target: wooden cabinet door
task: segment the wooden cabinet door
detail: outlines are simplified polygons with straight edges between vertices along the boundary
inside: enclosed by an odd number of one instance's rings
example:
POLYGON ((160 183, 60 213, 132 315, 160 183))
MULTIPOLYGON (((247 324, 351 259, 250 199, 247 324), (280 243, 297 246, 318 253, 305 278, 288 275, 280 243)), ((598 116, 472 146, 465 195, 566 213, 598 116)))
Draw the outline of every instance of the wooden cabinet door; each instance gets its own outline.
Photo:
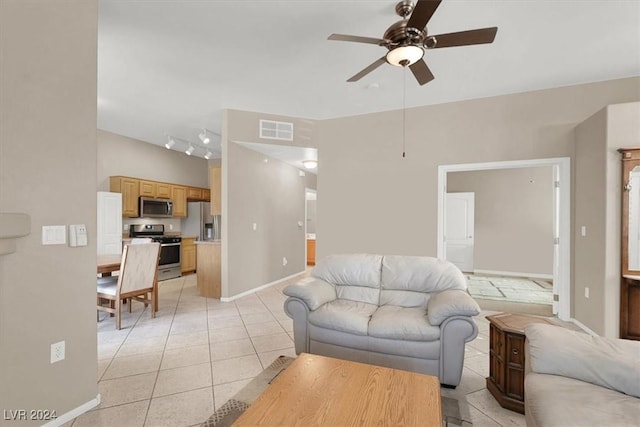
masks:
POLYGON ((154 197, 166 199, 171 199, 171 186, 170 184, 158 182, 156 186, 156 196, 154 197))
POLYGON ((210 199, 211 215, 222 215, 221 206, 221 168, 215 167, 210 169, 210 199))
POLYGON ((117 192, 122 194, 122 217, 138 217, 138 211, 139 185, 139 180, 134 178, 115 176, 110 178, 110 192, 117 192))
POLYGON ((201 201, 202 197, 202 193, 201 188, 192 187, 188 187, 187 190, 187 199, 190 200, 197 201, 201 201))
POLYGON ((156 196, 157 183, 153 181, 141 180, 139 182, 139 190, 140 196, 149 197, 155 198, 156 196))
POLYGON ((187 190, 185 186, 172 185, 172 196, 171 198, 173 202, 173 217, 187 217, 187 190))
POLYGON ((195 238, 183 238, 182 240, 181 269, 181 273, 188 273, 192 272, 196 270, 196 253, 195 238))
POLYGON ((210 191, 209 189, 204 189, 203 187, 202 192, 202 201, 206 202, 210 202, 211 198, 210 191))

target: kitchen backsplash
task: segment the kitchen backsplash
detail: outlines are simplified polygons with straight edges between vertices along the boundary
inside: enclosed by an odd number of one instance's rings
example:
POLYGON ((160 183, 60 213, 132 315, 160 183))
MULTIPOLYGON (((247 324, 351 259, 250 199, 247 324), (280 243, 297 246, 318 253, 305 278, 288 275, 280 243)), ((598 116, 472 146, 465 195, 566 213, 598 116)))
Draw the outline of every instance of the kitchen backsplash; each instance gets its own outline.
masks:
POLYGON ((128 235, 129 225, 132 224, 164 224, 165 228, 165 233, 171 234, 180 232, 180 227, 181 223, 180 218, 123 218, 123 233, 128 235))

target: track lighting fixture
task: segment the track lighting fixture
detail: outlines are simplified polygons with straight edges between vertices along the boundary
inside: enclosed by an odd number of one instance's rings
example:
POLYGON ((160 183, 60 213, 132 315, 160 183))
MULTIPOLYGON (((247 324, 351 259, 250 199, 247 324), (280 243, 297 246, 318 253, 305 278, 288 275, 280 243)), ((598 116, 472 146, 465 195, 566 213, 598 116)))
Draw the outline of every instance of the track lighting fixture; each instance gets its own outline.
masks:
POLYGON ((193 146, 194 145, 189 144, 188 148, 185 150, 185 154, 190 155, 188 156, 192 155, 195 149, 193 146))
POLYGON ((211 133, 205 128, 203 128, 201 133, 198 135, 200 139, 204 144, 208 144, 210 141, 210 137, 209 139, 208 133, 211 133))
POLYGON ((172 136, 167 136, 168 139, 166 145, 165 143, 165 147, 168 149, 170 149, 175 145, 175 141, 172 136))
POLYGON ((207 150, 204 156, 204 158, 208 160, 212 157, 213 153, 211 151, 207 150))

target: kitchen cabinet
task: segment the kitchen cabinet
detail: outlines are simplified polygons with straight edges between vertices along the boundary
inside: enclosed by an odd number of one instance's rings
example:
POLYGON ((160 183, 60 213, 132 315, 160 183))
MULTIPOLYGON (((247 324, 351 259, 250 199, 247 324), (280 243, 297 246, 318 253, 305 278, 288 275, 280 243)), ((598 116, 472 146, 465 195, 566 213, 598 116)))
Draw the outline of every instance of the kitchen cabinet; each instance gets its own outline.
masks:
POLYGON ((156 182, 156 193, 155 197, 158 198, 167 199, 171 199, 171 184, 158 182, 157 184, 156 182))
POLYGON ((138 217, 138 199, 140 195, 140 182, 138 179, 119 176, 112 176, 110 179, 110 191, 120 193, 122 194, 122 217, 138 217))
POLYGON ((206 202, 210 202, 210 189, 202 189, 202 201, 206 202))
POLYGON ((210 199, 211 215, 222 215, 221 198, 221 167, 214 167, 210 169, 210 199))
POLYGON ((190 201, 201 201, 202 197, 202 192, 201 188, 192 187, 188 187, 187 192, 187 199, 190 201))
POLYGON ((196 254, 195 237, 182 237, 181 254, 181 270, 182 274, 191 273, 196 271, 196 254))
POLYGON ((316 250, 315 252, 316 246, 316 240, 314 239, 308 239, 306 240, 307 246, 307 265, 311 266, 315 266, 316 250))
POLYGON ((490 323, 490 347, 489 362, 490 376, 486 378, 486 387, 502 407, 524 414, 524 369, 525 363, 524 346, 525 340, 524 327, 530 323, 539 323, 554 324, 544 318, 524 315, 505 313, 487 316, 490 323))
POLYGON ((214 298, 221 298, 221 246, 220 242, 209 242, 199 241, 196 243, 197 269, 197 290, 199 295, 214 298))
POLYGON ((141 180, 139 182, 139 192, 140 196, 156 198, 157 188, 157 183, 153 181, 141 180))
POLYGON ((171 185, 171 198, 173 202, 173 217, 187 217, 187 189, 185 186, 175 185, 171 185))

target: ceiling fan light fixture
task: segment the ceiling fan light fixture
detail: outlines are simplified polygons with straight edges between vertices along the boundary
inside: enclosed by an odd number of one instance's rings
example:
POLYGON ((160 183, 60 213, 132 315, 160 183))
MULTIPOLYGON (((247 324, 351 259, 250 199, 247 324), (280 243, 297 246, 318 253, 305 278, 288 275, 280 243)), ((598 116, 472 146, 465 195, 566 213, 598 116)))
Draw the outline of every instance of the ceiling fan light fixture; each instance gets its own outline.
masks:
POLYGON ((313 169, 317 168, 318 163, 317 160, 304 160, 302 163, 306 169, 313 169))
POLYGON ((402 67, 412 65, 423 57, 424 51, 421 47, 413 45, 406 45, 397 47, 389 51, 386 56, 386 61, 390 64, 396 66, 402 67))

